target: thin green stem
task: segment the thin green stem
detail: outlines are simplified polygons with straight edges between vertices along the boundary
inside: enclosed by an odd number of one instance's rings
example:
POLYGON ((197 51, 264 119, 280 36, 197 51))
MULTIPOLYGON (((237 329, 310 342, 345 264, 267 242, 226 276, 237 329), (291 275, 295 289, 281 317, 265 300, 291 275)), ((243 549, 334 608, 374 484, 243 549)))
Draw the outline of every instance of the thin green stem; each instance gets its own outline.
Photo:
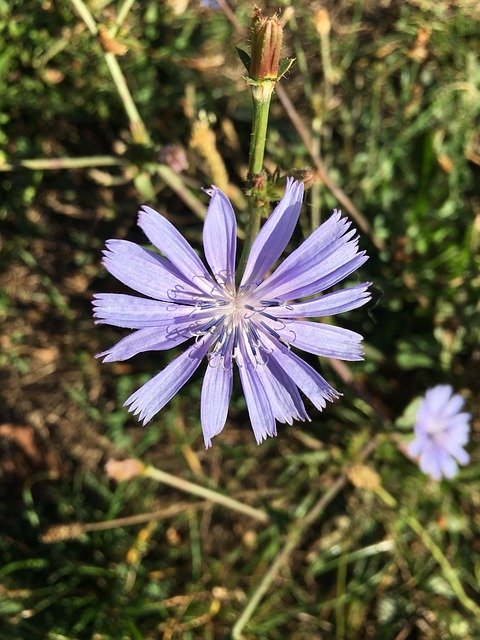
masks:
MULTIPOLYGON (((150 137, 134 101, 122 70, 114 54, 103 51, 104 58, 108 67, 119 96, 129 120, 133 138, 145 147, 151 143, 150 137)), ((199 199, 185 187, 180 177, 169 167, 165 165, 158 165, 157 173, 164 181, 170 187, 175 191, 197 216, 205 218, 205 208, 199 199)), ((94 36, 98 35, 98 27, 94 17, 83 0, 69 0, 94 36)), ((118 28, 125 18, 133 3, 126 0, 119 11, 116 28, 118 28)), ((148 191, 154 192, 149 175, 146 175, 148 191)))
MULTIPOLYGON (((402 509, 400 513, 405 521, 413 531, 417 534, 440 567, 445 578, 447 580, 458 599, 465 608, 473 613, 480 618, 480 608, 466 593, 460 581, 454 568, 450 563, 440 548, 435 542, 427 531, 413 515, 409 513, 406 509, 402 509)), ((392 509, 398 509, 398 501, 383 487, 380 486, 375 489, 376 494, 392 509)))
POLYGON ((82 0, 70 0, 71 2, 91 33, 95 36, 98 32, 98 29, 96 21, 92 14, 86 5, 82 0))
POLYGON ((62 158, 51 158, 29 159, 20 160, 5 164, 0 164, 0 172, 7 172, 19 168, 19 167, 34 170, 47 170, 74 169, 96 167, 119 166, 126 164, 124 160, 111 156, 90 156, 92 157, 62 158))
POLYGON ((252 133, 249 157, 249 175, 252 177, 260 173, 263 167, 264 153, 265 149, 269 110, 271 99, 271 93, 262 100, 254 98, 253 101, 254 112, 253 116, 252 133))
POLYGON ((255 192, 253 182, 255 177, 261 173, 263 166, 270 104, 274 83, 266 80, 263 86, 254 86, 252 90, 253 96, 253 118, 251 139, 249 155, 249 179, 252 190, 248 198, 249 220, 244 244, 236 275, 237 287, 244 273, 249 254, 254 241, 260 229, 262 214, 258 196, 255 192), (260 95, 260 100, 256 95, 257 91, 260 95))
MULTIPOLYGON (((286 537, 285 544, 255 589, 246 606, 232 629, 232 640, 240 640, 243 630, 281 570, 287 563, 292 553, 298 545, 306 531, 315 523, 329 505, 348 483, 348 473, 344 472, 314 504, 304 517, 297 520, 291 527, 286 537)), ((377 440, 373 439, 363 448, 359 455, 359 461, 364 461, 373 452, 377 445, 377 440)))
POLYGON ((268 523, 270 519, 269 515, 264 511, 255 508, 208 488, 196 484, 174 475, 168 473, 149 465, 143 470, 143 475, 162 483, 168 485, 177 489, 208 500, 213 503, 220 504, 230 509, 244 514, 262 523, 268 523))
POLYGON ((110 34, 113 38, 117 35, 118 31, 121 27, 135 1, 136 0, 124 0, 118 12, 116 20, 115 19, 115 24, 110 34))
POLYGON ((150 143, 150 137, 139 113, 127 84, 125 77, 114 54, 105 51, 104 57, 111 74, 114 83, 130 122, 130 127, 135 141, 146 146, 150 143))

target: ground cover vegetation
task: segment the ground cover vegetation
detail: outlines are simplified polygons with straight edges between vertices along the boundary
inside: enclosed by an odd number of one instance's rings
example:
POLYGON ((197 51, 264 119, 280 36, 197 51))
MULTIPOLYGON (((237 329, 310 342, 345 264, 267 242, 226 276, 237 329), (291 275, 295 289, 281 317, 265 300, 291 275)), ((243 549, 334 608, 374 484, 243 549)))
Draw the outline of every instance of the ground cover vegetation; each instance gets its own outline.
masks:
POLYGON ((144 428, 122 406, 126 398, 173 358, 170 352, 148 352, 124 362, 103 365, 92 356, 119 340, 119 329, 93 325, 91 296, 98 291, 126 292, 100 265, 102 248, 109 237, 146 243, 136 224, 140 204, 155 206, 199 249, 208 196, 201 189, 215 184, 229 196, 244 226, 247 220, 245 187, 251 122, 251 98, 234 45, 245 46, 253 7, 251 2, 139 1, 0 0, 0 360, 2 387, 0 418, 0 639, 13 640, 204 638, 397 640, 479 638, 480 522, 479 422, 480 160, 480 13, 476 1, 409 0, 264 3, 266 14, 281 8, 285 27, 285 55, 297 59, 272 99, 264 167, 278 178, 273 204, 281 197, 288 174, 306 182, 303 212, 288 250, 297 246, 337 207, 353 220, 370 258, 350 283, 372 282, 372 302, 347 314, 348 327, 365 337, 365 361, 346 364, 310 356, 309 360, 344 396, 321 412, 308 407, 312 422, 280 426, 279 435, 256 445, 241 390, 235 385, 226 428, 205 451, 199 418, 202 371, 144 428), (451 480, 435 481, 424 475, 407 452, 420 395, 436 385, 451 385, 471 414, 470 462, 451 480))

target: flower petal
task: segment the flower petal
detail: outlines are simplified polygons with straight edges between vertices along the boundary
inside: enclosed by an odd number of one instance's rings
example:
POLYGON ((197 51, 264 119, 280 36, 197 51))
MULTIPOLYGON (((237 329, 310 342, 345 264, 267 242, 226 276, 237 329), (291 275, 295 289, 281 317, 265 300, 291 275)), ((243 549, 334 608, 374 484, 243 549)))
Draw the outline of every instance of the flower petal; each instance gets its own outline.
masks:
POLYGON ((237 228, 235 214, 228 198, 221 190, 213 186, 210 191, 211 197, 203 229, 203 242, 206 259, 217 281, 221 283, 225 282, 234 285, 236 249, 237 242, 236 238, 237 228))
POLYGON ((201 396, 201 420, 204 439, 206 448, 211 447, 211 439, 222 431, 225 425, 232 390, 233 380, 233 371, 232 367, 224 367, 221 360, 216 367, 209 363, 206 370, 203 382, 201 396))
POLYGON ((167 325, 140 329, 129 334, 109 349, 96 355, 97 358, 103 358, 103 362, 107 362, 124 361, 140 353, 148 351, 166 350, 175 347, 192 337, 192 332, 188 329, 190 323, 178 328, 167 325))
POLYGON ((241 284, 245 286, 253 282, 260 281, 273 266, 285 249, 292 235, 298 220, 301 208, 304 189, 303 183, 296 181, 292 178, 288 178, 284 196, 265 223, 254 241, 250 252, 241 284))
POLYGON ((143 206, 139 213, 138 223, 152 244, 160 250, 172 263, 179 272, 189 281, 204 291, 210 291, 216 286, 201 260, 190 245, 175 227, 163 216, 148 206, 143 206))
POLYGON ((261 383, 270 404, 275 420, 281 423, 293 424, 293 420, 299 418, 295 405, 291 397, 285 388, 273 374, 269 364, 257 366, 256 373, 261 383))
POLYGON ((315 407, 321 411, 326 405, 327 400, 332 401, 340 396, 330 384, 307 363, 281 343, 267 335, 263 334, 262 341, 269 352, 270 359, 274 359, 284 372, 288 376, 293 380, 297 386, 310 400, 315 407))
POLYGON ((442 411, 447 404, 453 392, 453 388, 449 385, 437 385, 426 392, 424 400, 428 414, 430 415, 435 412, 442 411))
POLYGON ((200 290, 195 286, 187 283, 183 277, 174 269, 167 259, 134 243, 123 240, 107 240, 104 253, 103 264, 108 271, 121 282, 135 291, 159 300, 172 301, 172 292, 179 291, 188 295, 192 293, 198 295, 200 290))
POLYGON ((292 417, 297 420, 304 421, 311 421, 305 409, 305 407, 301 397, 297 386, 294 381, 279 365, 272 357, 268 361, 268 369, 278 381, 281 386, 285 389, 285 391, 290 397, 293 403, 294 408, 292 411, 292 417))
POLYGON ((197 369, 212 343, 213 338, 208 340, 203 340, 190 346, 186 351, 175 359, 158 374, 141 387, 128 398, 124 404, 129 407, 129 411, 138 416, 139 420, 145 425, 155 414, 160 411, 190 378, 197 369))
POLYGON ((435 448, 429 448, 422 451, 419 461, 420 465, 420 469, 435 480, 440 480, 442 474, 440 466, 437 452, 435 448))
POLYGON ((371 283, 367 282, 359 285, 330 293, 324 295, 319 298, 302 303, 290 304, 286 306, 273 307, 268 310, 270 314, 276 317, 281 318, 322 317, 331 316, 352 310, 363 305, 371 299, 371 294, 367 291, 368 287, 371 283))
POLYGON ((165 302, 128 295, 112 293, 94 294, 93 304, 95 324, 107 324, 119 327, 135 329, 160 326, 166 322, 170 323, 179 315, 192 314, 192 307, 187 307, 169 302, 165 302))
POLYGON ((237 363, 250 419, 252 427, 258 445, 269 436, 276 436, 276 429, 275 420, 272 409, 267 396, 254 369, 249 361, 249 358, 242 340, 240 340, 237 352, 237 363))
POLYGON ((362 336, 350 330, 335 326, 322 323, 296 320, 290 324, 284 325, 284 328, 275 328, 280 337, 288 343, 304 351, 318 355, 350 361, 357 361, 363 359, 361 347, 362 336))
POLYGON ((456 475, 458 470, 458 466, 454 458, 450 456, 446 451, 442 451, 440 457, 439 462, 443 476, 447 478, 451 478, 456 475))
POLYGON ((349 230, 350 222, 345 218, 340 218, 340 213, 336 212, 279 265, 273 274, 258 287, 258 293, 265 298, 288 300, 304 297, 318 293, 338 283, 349 275, 368 259, 364 252, 358 252, 358 240, 354 238, 355 230, 349 230))
POLYGON ((417 435, 407 446, 407 450, 410 456, 415 457, 419 456, 424 446, 425 442, 425 436, 421 436, 417 435))
POLYGON ((447 403, 444 409, 443 408, 444 415, 450 417, 455 415, 459 413, 463 406, 465 402, 464 398, 458 394, 453 394, 447 403))
POLYGON ((460 464, 465 465, 469 463, 470 457, 468 453, 461 447, 458 447, 454 450, 450 450, 449 452, 460 464))

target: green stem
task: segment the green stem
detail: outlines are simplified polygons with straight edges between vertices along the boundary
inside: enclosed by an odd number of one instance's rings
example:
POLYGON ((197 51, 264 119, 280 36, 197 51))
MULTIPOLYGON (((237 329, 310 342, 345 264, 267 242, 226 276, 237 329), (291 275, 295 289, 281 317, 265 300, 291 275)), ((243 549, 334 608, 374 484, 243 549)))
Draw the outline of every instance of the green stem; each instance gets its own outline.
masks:
POLYGON ((264 155, 268 122, 268 118, 271 99, 271 93, 262 100, 253 98, 253 106, 254 108, 251 143, 249 157, 249 176, 250 178, 260 173, 263 167, 264 155))
POLYGON ((146 146, 150 143, 150 139, 148 133, 136 106, 129 89, 124 75, 114 54, 108 52, 104 52, 104 58, 110 72, 111 76, 130 122, 130 126, 134 140, 138 143, 146 146))
MULTIPOLYGON (((433 540, 428 532, 420 523, 416 518, 405 509, 401 509, 400 514, 413 531, 417 534, 422 541, 424 545, 441 568, 444 577, 448 582, 458 599, 465 608, 475 614, 475 616, 480 617, 480 608, 466 593, 456 571, 440 548, 433 540)), ((392 509, 398 509, 398 502, 387 490, 380 486, 375 489, 376 494, 392 509)))
MULTIPOLYGON (((240 640, 244 628, 256 610, 261 601, 282 569, 288 562, 295 549, 301 541, 304 534, 321 516, 329 505, 343 489, 348 481, 348 473, 343 473, 314 504, 307 513, 292 524, 286 536, 285 544, 253 592, 240 616, 232 628, 232 640, 240 640)), ((359 462, 366 460, 377 447, 378 440, 373 439, 363 448, 359 455, 359 462)))
POLYGON ((152 466, 148 465, 144 468, 143 475, 184 492, 206 499, 213 503, 219 504, 248 516, 262 523, 268 523, 270 519, 269 515, 264 511, 250 506, 211 489, 188 481, 180 477, 170 474, 152 466))
MULTIPOLYGON (((251 188, 254 177, 261 173, 263 166, 269 111, 274 82, 267 81, 262 85, 253 87, 253 118, 251 140, 249 156, 249 171, 248 176, 251 188), (263 99, 257 99, 256 95, 257 89, 263 99)), ((242 252, 236 275, 237 287, 243 275, 252 245, 260 229, 262 210, 259 204, 258 195, 253 188, 248 198, 249 220, 242 252)))
MULTIPOLYGON (((151 141, 146 127, 136 106, 122 70, 114 54, 103 51, 103 55, 118 94, 129 120, 131 132, 135 141, 146 147, 150 146, 151 141)), ((179 183, 180 179, 171 168, 165 165, 158 165, 157 172, 164 182, 174 190, 192 210, 195 214, 203 219, 205 215, 205 208, 199 199, 184 186, 179 183)), ((98 27, 94 17, 83 0, 69 0, 72 4, 94 37, 98 34, 98 27)), ((116 25, 113 32, 118 28, 124 20, 133 3, 129 0, 124 0, 118 16, 116 25)), ((150 176, 146 174, 147 189, 153 193, 154 191, 150 176)))
POLYGON ((31 159, 17 160, 11 163, 0 164, 0 172, 10 171, 20 167, 33 170, 48 170, 71 169, 76 169, 94 167, 120 166, 126 164, 125 160, 111 156, 90 156, 92 157, 62 158, 49 158, 31 159))

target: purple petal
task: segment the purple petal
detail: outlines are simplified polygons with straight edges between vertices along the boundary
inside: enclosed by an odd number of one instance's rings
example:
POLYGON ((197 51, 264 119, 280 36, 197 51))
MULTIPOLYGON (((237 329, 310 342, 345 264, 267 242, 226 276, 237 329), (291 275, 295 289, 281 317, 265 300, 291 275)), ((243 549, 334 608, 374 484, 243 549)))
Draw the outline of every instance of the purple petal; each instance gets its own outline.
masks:
POLYGON ((276 435, 276 428, 274 415, 266 394, 255 371, 252 367, 245 349, 245 346, 241 340, 237 352, 237 363, 249 415, 252 427, 258 445, 268 436, 272 436, 276 435))
POLYGON ((350 222, 337 212, 333 214, 329 220, 324 223, 291 254, 280 265, 271 276, 264 281, 258 288, 258 293, 265 298, 276 298, 287 300, 304 297, 318 293, 338 283, 349 275, 368 259, 364 252, 358 252, 358 241, 354 238, 355 230, 349 230, 350 222))
POLYGON ((187 307, 169 302, 165 302, 128 295, 111 293, 94 294, 93 304, 95 324, 108 324, 119 327, 134 329, 159 326, 166 322, 171 323, 177 316, 192 313, 192 307, 187 307))
POLYGON ((123 240, 107 240, 103 263, 106 269, 121 282, 135 291, 159 300, 171 301, 172 292, 181 291, 186 294, 199 293, 199 289, 188 283, 172 268, 167 259, 137 245, 131 242, 123 240))
POLYGON ((431 476, 435 480, 439 480, 442 475, 437 452, 434 448, 430 448, 423 451, 420 456, 420 469, 425 473, 431 476))
POLYGON ((96 355, 97 358, 103 358, 103 362, 123 361, 128 359, 139 353, 148 351, 165 350, 177 346, 192 337, 191 320, 186 321, 177 325, 173 324, 166 324, 162 326, 140 329, 128 335, 109 349, 96 355))
POLYGON ((155 414, 160 411, 190 378, 197 369, 212 343, 212 337, 208 340, 203 340, 190 346, 187 350, 168 365, 158 374, 141 387, 126 400, 125 405, 145 425, 155 414))
POLYGON ((267 272, 273 266, 285 249, 291 237, 298 220, 301 208, 304 189, 303 183, 296 181, 292 178, 288 178, 285 193, 280 202, 263 226, 253 243, 241 283, 244 287, 252 282, 261 280, 267 272))
POLYGON ((443 414, 443 409, 448 402, 453 392, 453 388, 449 385, 437 385, 437 386, 427 391, 424 399, 424 403, 429 414, 437 412, 441 410, 443 414))
POLYGON ((270 404, 275 419, 281 423, 293 424, 293 419, 298 419, 295 405, 286 390, 275 377, 271 371, 268 365, 259 365, 256 370, 256 374, 264 390, 270 404))
POLYGON ((297 386, 310 400, 315 407, 321 411, 326 405, 326 400, 332 401, 340 396, 328 383, 323 377, 319 374, 307 363, 298 356, 292 352, 284 345, 273 338, 263 335, 262 340, 268 351, 270 359, 274 359, 287 376, 294 380, 297 386))
POLYGON ((350 361, 357 361, 363 359, 361 348, 362 336, 350 330, 322 323, 296 320, 282 328, 275 328, 280 337, 293 346, 313 354, 350 361))
POLYGON ((457 473, 458 469, 457 464, 451 455, 444 450, 440 450, 438 454, 438 460, 441 471, 443 476, 447 478, 451 478, 457 473))
POLYGON ((412 440, 407 446, 407 450, 409 454, 413 457, 419 456, 424 446, 424 437, 417 437, 412 440))
POLYGON ((268 312, 275 317, 284 318, 319 317, 331 316, 352 310, 363 305, 371 299, 371 294, 367 291, 368 287, 371 283, 365 283, 353 287, 323 295, 319 298, 302 303, 290 304, 288 306, 272 307, 268 312))
POLYGON ((160 214, 148 206, 143 206, 139 213, 138 223, 152 244, 160 250, 173 264, 178 271, 188 280, 204 291, 211 291, 216 286, 202 262, 188 242, 170 222, 160 214))
POLYGON ((305 409, 305 407, 301 397, 297 386, 290 376, 283 370, 273 358, 268 359, 268 369, 278 381, 285 391, 290 397, 293 403, 294 409, 292 411, 292 415, 296 420, 305 421, 311 421, 305 409))
POLYGON ((225 425, 232 390, 233 380, 233 372, 232 367, 224 367, 223 362, 219 359, 218 366, 213 366, 209 363, 206 370, 202 386, 201 401, 201 421, 205 444, 206 449, 211 446, 211 439, 222 431, 225 425))
POLYGON ((211 198, 203 230, 203 242, 206 259, 217 281, 221 283, 226 282, 233 285, 235 275, 236 241, 237 226, 234 211, 228 198, 221 190, 213 186, 210 192, 211 198))
POLYGON ((459 413, 463 406, 465 401, 463 397, 458 394, 454 394, 448 401, 443 411, 445 416, 451 417, 452 416, 459 413))
POLYGON ((459 464, 465 465, 469 463, 470 458, 469 454, 461 447, 458 447, 454 449, 453 448, 448 452, 457 460, 459 464))

